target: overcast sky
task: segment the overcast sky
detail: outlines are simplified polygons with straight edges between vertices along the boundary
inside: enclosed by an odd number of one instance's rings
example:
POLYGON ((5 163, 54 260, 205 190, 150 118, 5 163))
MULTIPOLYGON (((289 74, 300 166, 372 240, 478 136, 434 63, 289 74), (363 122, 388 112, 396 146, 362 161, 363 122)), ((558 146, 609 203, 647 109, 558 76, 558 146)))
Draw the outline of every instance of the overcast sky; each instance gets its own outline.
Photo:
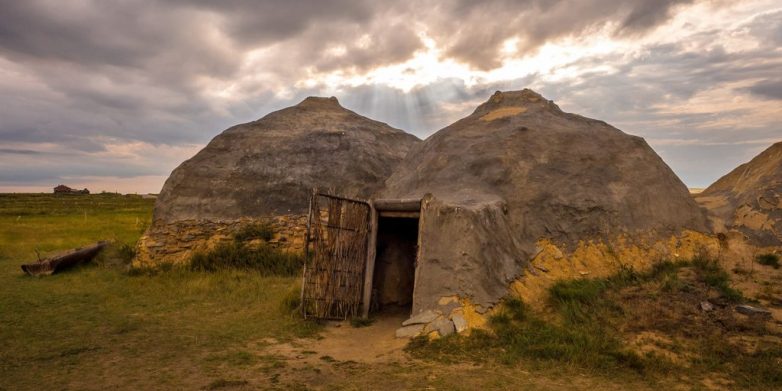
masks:
POLYGON ((703 187, 782 138, 782 4, 777 0, 723 1, 636 0, 350 1, 341 0, 273 1, 239 0, 207 1, 143 0, 0 0, 0 191, 48 191, 59 182, 95 191, 158 192, 169 172, 228 126, 257 119, 311 95, 337 96, 344 107, 423 137, 465 116, 497 90, 535 89, 567 111, 603 120, 629 133, 643 136, 689 187, 703 187))

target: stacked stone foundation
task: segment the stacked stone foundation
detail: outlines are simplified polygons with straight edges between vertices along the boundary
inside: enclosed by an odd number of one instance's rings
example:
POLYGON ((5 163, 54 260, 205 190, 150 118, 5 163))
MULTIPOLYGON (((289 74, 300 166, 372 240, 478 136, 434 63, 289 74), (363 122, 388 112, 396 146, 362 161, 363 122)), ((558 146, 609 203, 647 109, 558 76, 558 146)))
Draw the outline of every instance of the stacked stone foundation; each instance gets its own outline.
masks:
POLYGON ((168 223, 156 222, 150 227, 140 239, 137 245, 135 258, 132 263, 133 267, 156 267, 162 264, 188 264, 194 253, 213 249, 217 244, 233 241, 235 233, 245 225, 262 222, 269 223, 274 233, 273 237, 268 244, 279 249, 290 252, 304 252, 307 215, 281 215, 257 219, 246 218, 228 221, 192 220, 186 220, 168 223))

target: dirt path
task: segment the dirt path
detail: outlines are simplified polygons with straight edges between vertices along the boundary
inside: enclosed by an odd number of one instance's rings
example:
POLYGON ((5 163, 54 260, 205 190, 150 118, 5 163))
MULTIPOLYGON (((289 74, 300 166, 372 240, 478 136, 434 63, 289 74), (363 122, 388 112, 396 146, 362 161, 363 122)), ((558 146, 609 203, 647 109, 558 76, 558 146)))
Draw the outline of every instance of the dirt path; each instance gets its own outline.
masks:
MULTIPOLYGON (((251 381, 247 389, 260 385, 266 389, 300 389, 395 390, 406 389, 423 390, 526 389, 545 390, 584 389, 623 390, 628 388, 644 390, 649 389, 648 385, 636 381, 626 382, 621 379, 611 380, 580 374, 573 371, 529 370, 519 367, 515 368, 486 363, 447 363, 423 361, 411 358, 403 350, 409 340, 395 338, 395 331, 408 316, 401 313, 384 315, 369 326, 357 328, 353 327, 347 322, 334 322, 327 325, 318 339, 304 339, 291 342, 268 345, 263 349, 264 354, 275 358, 261 371, 264 375, 251 381)), ((245 372, 237 377, 249 378, 245 372)))
POLYGON ((308 364, 312 365, 325 361, 333 361, 367 363, 378 363, 403 362, 408 360, 403 350, 409 339, 400 339, 395 337, 395 331, 407 317, 404 313, 384 314, 367 327, 352 327, 348 321, 338 322, 331 322, 326 326, 319 339, 302 339, 287 343, 273 345, 267 348, 267 352, 287 358, 294 358, 301 364, 308 364))

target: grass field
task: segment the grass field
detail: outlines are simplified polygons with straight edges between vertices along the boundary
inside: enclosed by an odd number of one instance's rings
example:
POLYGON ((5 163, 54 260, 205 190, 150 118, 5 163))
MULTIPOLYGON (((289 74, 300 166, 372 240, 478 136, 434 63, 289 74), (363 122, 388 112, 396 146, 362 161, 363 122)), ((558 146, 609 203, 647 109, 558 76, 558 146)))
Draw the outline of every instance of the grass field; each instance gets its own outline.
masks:
POLYGON ((131 196, 109 195, 70 196, 30 195, 0 195, 0 361, 0 389, 105 389, 114 386, 137 389, 176 388, 196 389, 221 378, 223 365, 241 365, 258 359, 246 351, 248 342, 271 337, 280 340, 313 334, 318 327, 286 314, 281 304, 295 287, 297 279, 289 277, 262 277, 249 271, 228 271, 201 273, 178 270, 152 275, 132 276, 116 265, 91 265, 69 272, 43 278, 31 278, 22 274, 19 265, 36 259, 36 249, 43 253, 70 248, 105 239, 127 244, 134 243, 150 220, 153 201, 131 196))
MULTIPOLYGON (((355 332, 347 322, 338 329, 303 320, 291 312, 291 304, 298 296, 299 277, 270 276, 245 268, 208 268, 210 272, 178 268, 156 273, 135 273, 127 271, 127 253, 150 222, 153 201, 134 196, 104 194, 84 196, 0 195, 0 390, 107 389, 528 389, 550 390, 567 389, 772 389, 782 387, 782 334, 736 316, 728 304, 744 300, 723 270, 708 262, 662 263, 648 273, 624 272, 610 278, 563 281, 551 288, 548 310, 539 314, 520 302, 511 301, 491 319, 492 330, 430 342, 418 338, 406 348, 410 354, 389 362, 335 359, 317 343, 339 334, 350 339, 355 332), (19 265, 56 251, 80 246, 99 240, 112 240, 113 246, 93 263, 58 275, 36 278, 22 274, 19 265), (705 296, 726 301, 726 306, 704 315, 697 306, 705 296), (639 346, 632 345, 635 336, 655 337, 639 346), (754 350, 743 349, 747 342, 757 343, 754 350)), ((374 353, 375 341, 368 341, 359 349, 374 353)), ((768 261, 763 273, 778 273, 768 261)))

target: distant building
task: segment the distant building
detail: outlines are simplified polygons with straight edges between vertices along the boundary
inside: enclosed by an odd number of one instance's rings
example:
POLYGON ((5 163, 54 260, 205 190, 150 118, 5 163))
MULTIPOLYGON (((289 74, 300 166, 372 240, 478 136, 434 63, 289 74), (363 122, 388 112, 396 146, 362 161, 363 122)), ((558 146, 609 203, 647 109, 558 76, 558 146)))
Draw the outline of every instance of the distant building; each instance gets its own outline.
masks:
POLYGON ((73 189, 65 185, 60 184, 53 189, 54 194, 90 194, 89 190, 85 188, 86 189, 79 190, 73 189))
POLYGON ((73 189, 67 186, 60 184, 54 188, 54 192, 55 194, 62 193, 72 193, 73 191, 73 189))

